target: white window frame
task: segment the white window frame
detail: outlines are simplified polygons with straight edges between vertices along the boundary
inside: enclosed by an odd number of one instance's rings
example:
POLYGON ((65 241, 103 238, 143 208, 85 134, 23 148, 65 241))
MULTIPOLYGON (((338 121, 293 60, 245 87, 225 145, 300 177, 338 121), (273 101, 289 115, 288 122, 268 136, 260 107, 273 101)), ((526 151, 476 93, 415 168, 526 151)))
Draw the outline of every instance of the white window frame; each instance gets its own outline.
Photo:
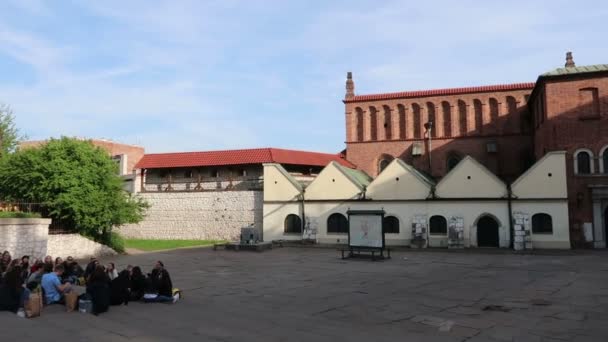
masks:
MULTIPOLYGON (((574 152, 573 156, 575 157, 573 158, 574 164, 574 173, 579 176, 578 165, 578 156, 581 152, 585 152, 589 153, 590 157, 590 173, 588 174, 593 174, 595 173, 594 156, 593 152, 589 149, 583 149, 578 149, 574 152)), ((585 175, 587 174, 582 174, 585 175)))
POLYGON ((608 173, 608 170, 605 170, 604 167, 604 154, 608 153, 608 144, 601 149, 598 157, 599 169, 600 174, 608 173))

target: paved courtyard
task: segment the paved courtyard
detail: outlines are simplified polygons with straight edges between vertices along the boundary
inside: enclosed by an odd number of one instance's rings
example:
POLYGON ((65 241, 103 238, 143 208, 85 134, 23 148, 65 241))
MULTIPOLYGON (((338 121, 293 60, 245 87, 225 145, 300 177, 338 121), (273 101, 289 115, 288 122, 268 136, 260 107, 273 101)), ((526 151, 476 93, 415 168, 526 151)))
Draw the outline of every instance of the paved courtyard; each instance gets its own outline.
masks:
POLYGON ((341 260, 335 250, 311 248, 278 248, 264 253, 223 251, 200 248, 118 257, 111 260, 122 266, 133 264, 149 269, 157 259, 163 260, 171 274, 175 285, 184 291, 186 297, 175 305, 131 303, 128 307, 112 307, 109 313, 98 316, 64 312, 58 307, 45 308, 42 317, 31 320, 21 319, 9 313, 0 313, 2 340, 73 341, 346 341, 608 341, 608 252, 568 252, 551 255, 517 255, 509 253, 426 251, 395 251, 391 260, 380 262, 361 260, 341 260))

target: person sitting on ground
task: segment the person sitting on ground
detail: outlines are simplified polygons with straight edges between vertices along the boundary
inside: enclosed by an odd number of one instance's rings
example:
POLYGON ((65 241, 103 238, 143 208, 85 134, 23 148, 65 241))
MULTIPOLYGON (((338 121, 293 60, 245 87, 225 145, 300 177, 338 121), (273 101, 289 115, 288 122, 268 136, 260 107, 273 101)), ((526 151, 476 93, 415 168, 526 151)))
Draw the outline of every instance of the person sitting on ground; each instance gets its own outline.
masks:
POLYGON ((36 270, 32 272, 31 272, 26 282, 27 286, 31 289, 35 289, 39 285, 41 284, 42 277, 45 273, 49 273, 52 269, 52 265, 49 264, 50 269, 49 272, 45 272, 45 268, 43 263, 41 262, 43 261, 38 260, 36 264, 31 268, 36 270))
POLYGON ((130 289, 129 291, 130 283, 130 278, 129 271, 125 269, 119 273, 117 277, 111 281, 110 287, 111 293, 111 305, 121 305, 123 304, 128 305, 130 297, 130 289))
POLYGON ((90 260, 85 269, 84 275, 85 281, 86 279, 87 281, 90 276, 95 270, 97 265, 99 265, 99 264, 98 260, 94 257, 91 257, 90 260))
POLYGON ((157 261, 154 268, 151 273, 149 278, 150 284, 149 290, 144 296, 144 300, 150 302, 171 302, 175 303, 179 298, 176 294, 176 296, 173 295, 173 289, 172 282, 170 276, 168 272, 164 267, 164 265, 161 261, 157 261), (148 296, 148 294, 156 294, 156 296, 148 296))
POLYGON ((16 313, 21 317, 26 317, 23 309, 26 303, 29 299, 30 291, 26 288, 24 288, 22 278, 21 279, 22 270, 20 265, 15 265, 11 270, 7 271, 4 282, 0 286, 0 310, 9 311, 16 313))
POLYGON ((116 279, 118 275, 118 273, 115 267, 115 264, 111 262, 106 266, 106 274, 107 274, 109 279, 112 280, 116 279))
POLYGON ((45 295, 46 303, 51 304, 58 303, 63 304, 65 303, 64 294, 71 290, 71 283, 66 283, 62 284, 60 279, 64 272, 64 267, 60 264, 55 266, 54 272, 47 273, 42 276, 41 285, 44 291, 45 295))
POLYGON ((92 313, 96 315, 108 311, 110 303, 110 288, 109 283, 110 281, 102 265, 98 265, 90 276, 87 282, 86 293, 91 297, 92 307, 92 313))
POLYGON ((145 276, 142 272, 140 266, 133 267, 131 272, 130 287, 130 301, 138 301, 142 299, 146 290, 147 286, 147 280, 145 276))
POLYGON ((51 263, 49 264, 53 264, 53 260, 52 256, 48 255, 44 258, 44 263, 46 264, 51 263))
POLYGON ((30 274, 35 272, 39 269, 38 268, 44 267, 42 266, 44 265, 41 259, 35 258, 32 264, 31 263, 30 274))
POLYGON ((77 284, 79 278, 83 277, 84 271, 80 265, 74 260, 72 256, 68 256, 65 262, 64 262, 66 269, 66 274, 63 278, 67 281, 72 283, 73 284, 77 284))
POLYGON ((21 266, 22 270, 21 275, 22 282, 25 282, 29 276, 30 273, 29 256, 25 255, 26 256, 22 256, 21 261, 21 266))
POLYGON ((65 270, 65 266, 62 258, 60 257, 59 257, 55 258, 54 266, 55 264, 55 266, 59 265, 63 265, 64 266, 64 270, 65 270))
POLYGON ((7 270, 10 264, 12 259, 11 255, 9 251, 5 250, 2 254, 2 256, 0 260, 0 274, 4 274, 7 270))

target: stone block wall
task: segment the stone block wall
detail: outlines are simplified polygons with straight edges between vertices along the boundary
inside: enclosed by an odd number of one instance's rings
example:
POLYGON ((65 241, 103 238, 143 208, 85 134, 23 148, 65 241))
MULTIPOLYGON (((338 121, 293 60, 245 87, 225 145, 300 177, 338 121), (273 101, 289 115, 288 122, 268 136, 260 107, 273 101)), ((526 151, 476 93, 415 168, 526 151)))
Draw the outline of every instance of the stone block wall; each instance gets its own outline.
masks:
POLYGON ((428 220, 426 214, 415 214, 412 223, 412 234, 411 247, 416 248, 422 248, 427 246, 427 241, 428 220))
POLYGON ((114 250, 107 246, 98 243, 92 240, 86 238, 78 234, 62 234, 60 235, 49 235, 47 245, 47 255, 51 255, 53 257, 61 257, 64 259, 71 256, 77 259, 84 259, 92 256, 101 257, 113 255, 117 254, 114 250))
POLYGON ((513 246, 515 250, 529 250, 533 248, 532 244, 531 235, 531 224, 530 215, 526 213, 520 212, 513 212, 514 230, 514 239, 513 246))
POLYGON ((48 227, 51 223, 51 219, 30 219, 2 218, 0 221, 0 253, 6 250, 10 252, 13 257, 19 257, 26 255, 36 258, 45 256, 47 252, 47 247, 48 227))
POLYGON ((240 236, 240 228, 248 226, 253 226, 262 229, 263 191, 209 191, 207 192, 188 192, 140 193, 139 195, 148 202, 150 206, 143 221, 137 224, 126 225, 116 229, 120 234, 128 238, 157 239, 203 239, 226 240, 238 240, 240 236))
POLYGON ((464 248, 464 217, 458 217, 452 216, 448 222, 448 248, 464 248))

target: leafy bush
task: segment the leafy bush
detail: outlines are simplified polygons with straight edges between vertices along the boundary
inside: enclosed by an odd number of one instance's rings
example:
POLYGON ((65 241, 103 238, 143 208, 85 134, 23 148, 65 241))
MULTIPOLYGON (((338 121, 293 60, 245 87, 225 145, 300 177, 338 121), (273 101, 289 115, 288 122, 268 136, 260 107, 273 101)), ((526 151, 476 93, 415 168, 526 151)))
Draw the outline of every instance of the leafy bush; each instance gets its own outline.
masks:
POLYGON ((87 141, 63 137, 59 139, 51 139, 48 143, 36 148, 26 148, 4 156, 0 162, 0 192, 7 201, 23 201, 33 203, 43 203, 49 210, 49 216, 63 226, 74 228, 78 233, 90 237, 99 242, 112 242, 111 230, 114 226, 130 223, 138 223, 143 217, 144 212, 148 205, 142 199, 132 196, 123 190, 123 180, 118 175, 117 165, 104 150, 87 141))
POLYGON ((20 212, 16 212, 11 211, 7 212, 0 212, 0 218, 41 218, 41 215, 38 213, 20 212))
POLYGON ((116 232, 112 232, 109 234, 109 238, 105 241, 101 242, 113 249, 117 252, 120 253, 124 253, 125 249, 125 242, 124 238, 117 233, 116 232))

